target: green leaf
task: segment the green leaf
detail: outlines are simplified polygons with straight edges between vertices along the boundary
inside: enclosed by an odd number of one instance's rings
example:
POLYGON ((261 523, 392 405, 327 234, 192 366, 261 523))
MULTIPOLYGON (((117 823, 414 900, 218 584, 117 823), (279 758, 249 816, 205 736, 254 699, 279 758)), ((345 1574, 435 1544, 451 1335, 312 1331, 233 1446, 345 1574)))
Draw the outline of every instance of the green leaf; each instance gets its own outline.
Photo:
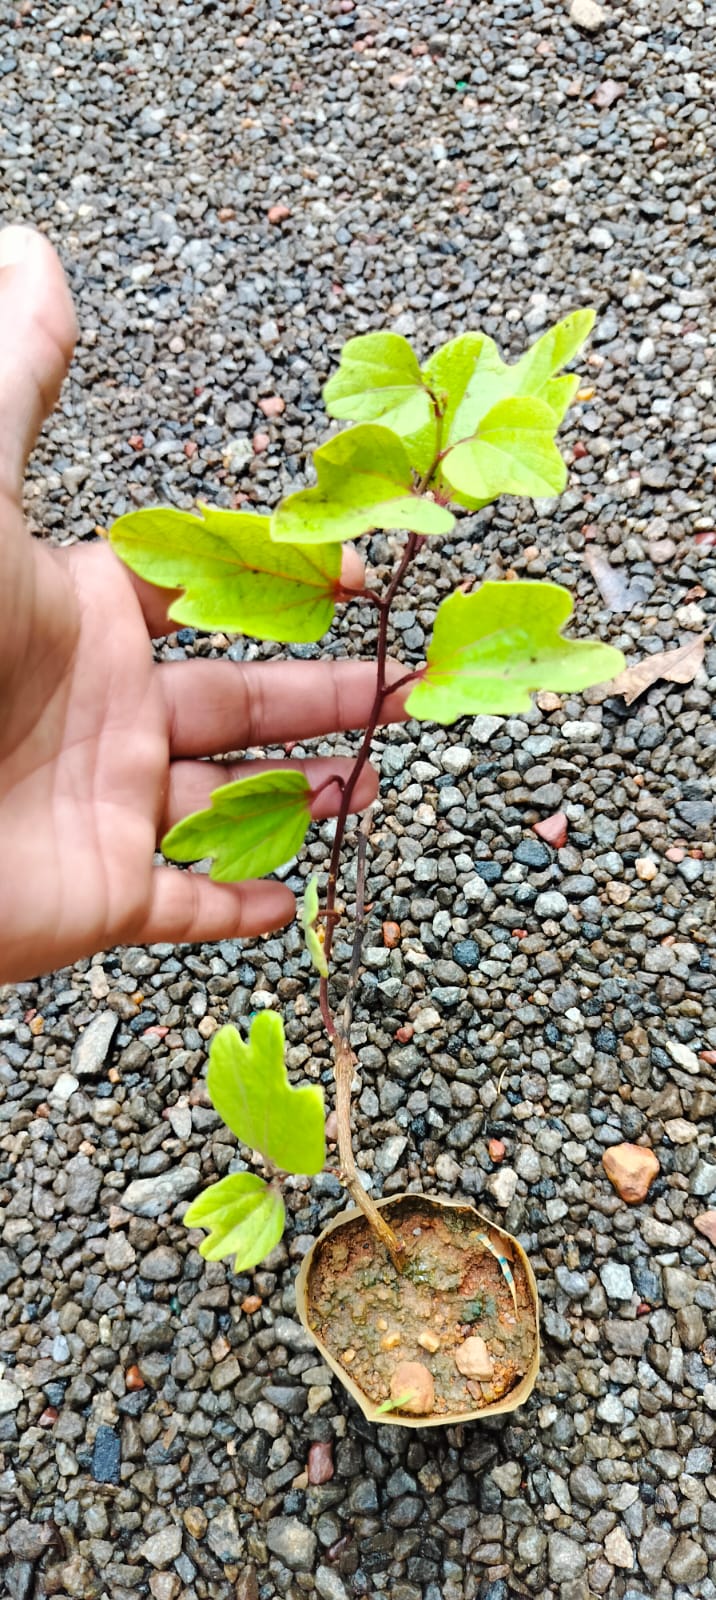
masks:
POLYGON ((593 326, 595 313, 590 309, 574 312, 540 338, 515 364, 504 364, 493 340, 479 334, 468 334, 452 341, 436 353, 427 364, 423 376, 429 386, 447 391, 449 398, 444 417, 443 446, 449 445, 474 435, 483 418, 500 402, 519 397, 541 399, 550 405, 556 399, 555 412, 565 405, 566 383, 558 392, 550 388, 554 375, 577 354, 593 326))
POLYGON ((595 641, 565 640, 560 633, 572 614, 572 598, 567 590, 555 584, 532 582, 487 582, 468 596, 459 591, 444 601, 438 610, 424 674, 410 694, 405 707, 410 716, 449 724, 463 714, 510 715, 529 709, 531 693, 541 689, 573 693, 609 679, 621 670, 621 652, 595 641))
POLYGON ((328 969, 323 944, 317 930, 317 922, 319 910, 317 879, 313 875, 306 888, 301 909, 301 924, 304 934, 306 945, 314 967, 321 977, 328 978, 328 969))
POLYGON ((389 1398, 383 1401, 375 1410, 373 1415, 378 1416, 390 1413, 402 1409, 415 1398, 415 1391, 408 1391, 395 1398, 389 1398))
POLYGON ((476 436, 455 446, 442 461, 442 472, 447 482, 458 492, 485 501, 504 493, 537 497, 547 497, 562 492, 567 476, 566 467, 554 441, 555 417, 549 405, 542 401, 527 399, 505 400, 495 406, 480 423, 476 436))
POLYGON ((234 1270, 237 1274, 251 1269, 264 1259, 281 1239, 285 1225, 285 1209, 282 1195, 274 1188, 269 1186, 256 1174, 241 1172, 229 1176, 211 1185, 191 1203, 184 1215, 184 1222, 187 1227, 208 1229, 208 1237, 199 1245, 200 1255, 213 1262, 234 1254, 234 1270))
POLYGON ((169 616, 177 622, 209 630, 219 628, 282 642, 310 642, 318 640, 331 626, 340 577, 341 555, 337 548, 284 545, 280 552, 270 538, 270 518, 251 513, 214 509, 201 505, 199 515, 160 507, 130 513, 116 520, 109 532, 110 543, 121 560, 144 579, 160 587, 185 591, 169 607, 169 616))
POLYGON ((232 1025, 221 1028, 212 1040, 207 1078, 208 1091, 217 1113, 242 1143, 258 1151, 277 1167, 288 1172, 312 1175, 320 1171, 325 1163, 325 1114, 323 1092, 319 1086, 309 1085, 293 1088, 288 1080, 284 1063, 284 1032, 281 1017, 266 1010, 253 1018, 248 1043, 232 1025))
POLYGON ((449 533, 455 520, 450 512, 415 491, 410 461, 401 440, 387 428, 365 423, 336 436, 313 454, 318 480, 317 487, 293 494, 281 502, 272 519, 272 538, 279 542, 308 543, 354 539, 374 529, 404 529, 427 535, 449 533))
POLYGON ((397 433, 412 433, 428 420, 430 402, 423 383, 417 358, 407 340, 398 334, 377 332, 351 339, 342 348, 339 368, 323 389, 323 398, 329 415, 344 420, 369 422, 381 420, 397 433))
POLYGON ((557 424, 561 423, 579 387, 580 381, 578 374, 569 374, 549 379, 540 390, 539 399, 546 403, 554 413, 557 424))
POLYGON ((218 882, 238 882, 266 875, 292 859, 302 844, 311 821, 310 806, 311 789, 303 773, 294 769, 282 768, 237 781, 213 790, 210 808, 184 818, 167 833, 160 844, 166 857, 176 862, 191 862, 213 857, 210 877, 218 882))

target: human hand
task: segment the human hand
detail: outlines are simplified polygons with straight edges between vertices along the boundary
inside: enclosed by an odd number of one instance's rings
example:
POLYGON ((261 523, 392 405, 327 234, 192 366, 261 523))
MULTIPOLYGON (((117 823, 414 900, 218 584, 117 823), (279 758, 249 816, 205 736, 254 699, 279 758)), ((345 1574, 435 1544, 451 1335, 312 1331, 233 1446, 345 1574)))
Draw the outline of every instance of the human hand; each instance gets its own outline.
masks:
MULTIPOLYGON (((258 769, 258 763, 213 764, 205 758, 245 748, 301 740, 363 725, 374 699, 375 665, 357 662, 276 662, 247 664, 202 660, 155 664, 150 639, 172 630, 165 611, 172 596, 135 580, 105 544, 59 548, 30 537, 22 518, 21 495, 24 466, 42 423, 54 403, 73 350, 77 323, 59 259, 45 239, 30 229, 11 227, 0 234, 0 640, 0 981, 19 981, 121 943, 194 942, 255 935, 284 925, 294 913, 294 896, 280 881, 219 885, 203 875, 153 863, 159 837, 181 817, 206 805, 212 788, 258 769)), ((350 760, 298 762, 315 788, 333 773, 347 777, 350 760)), ((356 810, 370 804, 378 787, 375 773, 366 768, 355 791, 356 810)), ((323 818, 338 809, 339 789, 334 784, 317 798, 313 815, 323 818)), ((346 579, 354 588, 360 581, 359 558, 349 552, 346 579)), ((384 702, 383 721, 401 717, 401 695, 384 702)))

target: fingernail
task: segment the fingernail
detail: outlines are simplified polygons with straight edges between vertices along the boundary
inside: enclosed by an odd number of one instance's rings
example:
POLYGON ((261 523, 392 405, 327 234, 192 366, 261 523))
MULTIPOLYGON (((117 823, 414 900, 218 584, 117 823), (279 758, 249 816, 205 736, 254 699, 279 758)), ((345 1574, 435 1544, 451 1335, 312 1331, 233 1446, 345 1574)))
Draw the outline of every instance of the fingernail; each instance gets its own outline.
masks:
POLYGON ((32 246, 36 236, 34 230, 18 225, 11 225, 0 231, 0 269, 16 266, 24 260, 32 246))

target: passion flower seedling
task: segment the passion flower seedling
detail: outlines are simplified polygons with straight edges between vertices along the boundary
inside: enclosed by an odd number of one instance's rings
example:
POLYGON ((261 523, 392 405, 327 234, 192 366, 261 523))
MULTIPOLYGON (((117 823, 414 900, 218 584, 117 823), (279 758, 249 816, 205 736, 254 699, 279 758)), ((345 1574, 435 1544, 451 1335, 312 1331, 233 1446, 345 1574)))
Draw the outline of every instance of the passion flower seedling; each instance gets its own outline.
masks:
MULTIPOLYGON (((365 916, 366 830, 359 832, 354 946, 341 1014, 333 1016, 329 988, 330 961, 339 914, 337 899, 342 850, 351 804, 389 693, 387 663, 392 608, 427 539, 454 536, 457 516, 477 511, 503 494, 540 498, 556 496, 566 487, 567 469, 554 438, 580 381, 561 370, 576 357, 592 327, 594 312, 580 309, 563 319, 512 364, 504 363, 491 337, 467 332, 436 351, 423 367, 406 339, 392 332, 351 338, 323 394, 330 416, 354 423, 314 451, 315 484, 284 497, 270 516, 200 507, 198 515, 164 508, 132 512, 116 521, 109 535, 117 554, 143 579, 179 592, 168 608, 172 620, 200 629, 238 631, 276 642, 317 642, 352 601, 374 605, 378 621, 375 697, 357 759, 341 794, 322 909, 315 877, 307 885, 301 919, 311 961, 319 974, 322 1015, 334 1048, 339 1154, 344 1184, 400 1267, 402 1247, 359 1181, 350 1144, 350 1091, 355 1062, 349 1038, 365 916), (386 587, 349 592, 341 584, 341 545, 379 529, 406 534, 386 587)), ((542 688, 570 694, 614 677, 624 667, 620 652, 597 641, 564 637, 573 609, 568 591, 548 582, 503 581, 460 588, 438 607, 424 667, 405 669, 406 711, 414 718, 448 725, 468 714, 513 715, 528 710, 531 695, 542 688)), ((252 1170, 237 1171, 208 1188, 187 1210, 186 1223, 208 1231, 201 1251, 212 1260, 233 1255, 236 1271, 253 1266, 278 1242, 285 1222, 278 1173, 316 1174, 325 1159, 322 1091, 312 1086, 293 1089, 286 1078, 282 1022, 268 1011, 254 1019, 248 1043, 232 1028, 221 1029, 211 1047, 207 1087, 217 1110, 244 1146, 256 1152, 268 1170, 269 1182, 252 1170)), ((310 829, 314 795, 304 774, 280 767, 216 788, 206 809, 177 823, 162 841, 165 854, 178 863, 210 859, 212 878, 238 882, 276 870, 294 858, 310 829)), ((514 1296, 509 1264, 486 1239, 514 1296)), ((479 540, 481 522, 473 516, 464 532, 479 540)))

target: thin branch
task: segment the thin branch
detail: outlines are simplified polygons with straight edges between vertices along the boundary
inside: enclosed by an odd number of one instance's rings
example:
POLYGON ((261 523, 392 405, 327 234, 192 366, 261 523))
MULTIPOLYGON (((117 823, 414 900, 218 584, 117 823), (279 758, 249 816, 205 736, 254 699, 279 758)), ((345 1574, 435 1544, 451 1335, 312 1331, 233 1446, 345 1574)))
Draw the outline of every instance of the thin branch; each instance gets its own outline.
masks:
POLYGON ((354 939, 348 978, 348 983, 339 1028, 340 1033, 344 1040, 349 1044, 353 1012, 353 1006, 359 971, 366 917, 365 908, 365 897, 367 850, 373 819, 373 810, 371 806, 365 814, 360 824, 358 841, 354 939))

